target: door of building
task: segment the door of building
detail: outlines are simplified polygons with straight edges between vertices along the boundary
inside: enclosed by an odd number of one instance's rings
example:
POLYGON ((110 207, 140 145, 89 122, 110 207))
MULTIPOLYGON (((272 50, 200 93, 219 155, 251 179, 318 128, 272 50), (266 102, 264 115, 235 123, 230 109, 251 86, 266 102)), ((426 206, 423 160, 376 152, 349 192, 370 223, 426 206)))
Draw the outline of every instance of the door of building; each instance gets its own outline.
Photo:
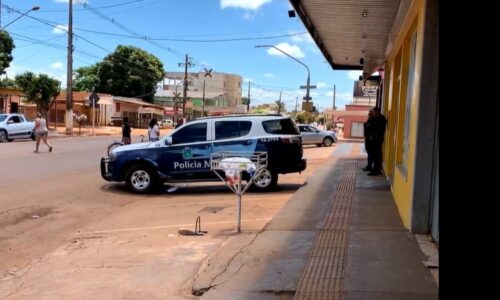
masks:
POLYGON ((363 127, 363 123, 359 122, 352 122, 351 125, 351 137, 362 137, 364 136, 363 127))

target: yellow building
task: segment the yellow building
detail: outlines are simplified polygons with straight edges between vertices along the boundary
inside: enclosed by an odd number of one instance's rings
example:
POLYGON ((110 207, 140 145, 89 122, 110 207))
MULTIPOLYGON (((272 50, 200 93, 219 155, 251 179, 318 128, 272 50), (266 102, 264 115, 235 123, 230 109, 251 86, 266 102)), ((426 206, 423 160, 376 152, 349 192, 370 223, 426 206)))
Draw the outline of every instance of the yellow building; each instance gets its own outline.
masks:
POLYGON ((438 91, 438 0, 388 0, 366 1, 318 0, 289 0, 295 11, 306 27, 326 59, 334 70, 362 70, 364 80, 377 71, 383 76, 376 104, 387 118, 388 123, 384 145, 384 172, 390 182, 393 195, 402 220, 405 227, 415 233, 431 233, 435 240, 439 241, 438 215, 439 203, 439 167, 438 91))

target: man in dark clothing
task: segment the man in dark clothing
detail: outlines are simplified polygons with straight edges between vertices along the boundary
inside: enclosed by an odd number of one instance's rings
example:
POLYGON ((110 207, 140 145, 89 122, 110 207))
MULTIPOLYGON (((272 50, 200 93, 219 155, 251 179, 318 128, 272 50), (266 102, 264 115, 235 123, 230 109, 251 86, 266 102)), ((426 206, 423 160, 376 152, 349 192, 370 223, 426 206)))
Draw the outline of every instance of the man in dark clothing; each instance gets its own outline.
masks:
POLYGON ((371 143, 370 139, 373 116, 373 115, 371 108, 368 114, 368 118, 366 122, 364 124, 364 131, 365 145, 365 149, 367 153, 367 164, 363 169, 363 171, 372 171, 373 161, 373 157, 371 143))
POLYGON ((176 128, 180 127, 182 124, 183 126, 184 120, 181 118, 177 120, 177 123, 175 127, 176 128))
POLYGON ((125 145, 130 144, 131 144, 131 137, 130 132, 131 134, 131 128, 128 122, 128 117, 124 117, 123 119, 122 134, 122 141, 125 145))
POLYGON ((371 176, 380 175, 382 168, 382 146, 384 141, 384 137, 387 121, 384 115, 380 113, 380 108, 376 107, 372 109, 373 113, 373 118, 372 125, 370 131, 371 150, 372 152, 374 165, 372 171, 367 175, 371 176))

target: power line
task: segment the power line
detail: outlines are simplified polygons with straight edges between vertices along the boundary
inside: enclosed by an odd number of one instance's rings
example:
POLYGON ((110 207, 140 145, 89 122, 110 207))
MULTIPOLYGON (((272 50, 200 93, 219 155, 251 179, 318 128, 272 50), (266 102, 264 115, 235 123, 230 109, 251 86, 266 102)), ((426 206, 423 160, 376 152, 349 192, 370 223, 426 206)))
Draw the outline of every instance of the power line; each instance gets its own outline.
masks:
POLYGON ((91 7, 87 4, 82 4, 82 0, 77 0, 76 3, 81 5, 93 13, 97 16, 109 22, 118 27, 124 31, 135 36, 142 37, 143 39, 151 44, 156 46, 178 56, 179 58, 183 56, 181 54, 175 50, 169 47, 166 47, 151 40, 148 40, 147 37, 136 32, 121 24, 114 19, 107 16, 103 14, 97 10, 91 7))
MULTIPOLYGON (((147 1, 145 0, 132 0, 134 1, 123 2, 125 3, 120 3, 112 5, 96 7, 96 9, 107 9, 126 5, 135 3, 140 2, 147 1)), ((44 10, 41 12, 67 12, 67 10, 44 10)), ((74 11, 84 11, 85 9, 86 8, 83 8, 79 9, 74 9, 74 11)), ((16 8, 16 9, 21 10, 26 10, 21 8, 16 8)))
POLYGON ((260 40, 273 39, 300 35, 307 34, 307 32, 279 35, 274 36, 254 37, 231 38, 225 39, 189 39, 167 38, 157 38, 145 36, 134 36, 112 33, 104 32, 86 29, 81 28, 77 28, 77 30, 93 33, 104 35, 122 37, 137 39, 147 40, 152 41, 161 41, 184 42, 202 43, 223 42, 241 41, 256 40, 260 40))
MULTIPOLYGON (((151 75, 149 71, 151 71, 149 69, 145 69, 144 65, 139 63, 139 62, 132 61, 126 57, 116 54, 116 56, 134 64, 139 67, 139 68, 136 69, 137 72, 140 67, 141 69, 142 67, 144 72, 139 72, 146 76, 150 76, 151 75)), ((77 34, 72 33, 74 36, 79 38, 94 46, 103 50, 111 54, 113 52, 109 50, 100 46, 77 34)), ((34 17, 28 15, 26 16, 51 27, 53 27, 58 24, 53 23, 49 21, 34 17)), ((16 10, 9 7, 10 6, 4 5, 2 4, 3 7, 6 7, 15 11, 18 13, 23 13, 21 12, 16 10)), ((68 33, 68 31, 64 29, 60 29, 65 32, 68 33)), ((75 48, 74 52, 78 51, 75 48)), ((100 57, 97 59, 101 59, 100 57)))

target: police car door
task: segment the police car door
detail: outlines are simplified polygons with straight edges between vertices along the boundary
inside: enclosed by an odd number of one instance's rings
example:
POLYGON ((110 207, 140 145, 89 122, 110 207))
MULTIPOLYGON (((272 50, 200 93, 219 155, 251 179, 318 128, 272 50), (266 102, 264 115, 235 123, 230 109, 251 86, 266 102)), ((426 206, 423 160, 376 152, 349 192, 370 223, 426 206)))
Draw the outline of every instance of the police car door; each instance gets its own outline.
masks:
POLYGON ((209 122, 205 121, 203 122, 189 123, 181 127, 172 134, 172 145, 167 145, 162 156, 160 164, 161 172, 166 174, 170 177, 175 180, 203 179, 211 175, 210 163, 211 143, 208 136, 209 132, 209 122))
POLYGON ((214 120, 215 133, 212 151, 213 153, 225 151, 232 152, 236 152, 255 153, 257 145, 257 138, 252 139, 249 134, 252 127, 252 121, 246 120, 214 120))

